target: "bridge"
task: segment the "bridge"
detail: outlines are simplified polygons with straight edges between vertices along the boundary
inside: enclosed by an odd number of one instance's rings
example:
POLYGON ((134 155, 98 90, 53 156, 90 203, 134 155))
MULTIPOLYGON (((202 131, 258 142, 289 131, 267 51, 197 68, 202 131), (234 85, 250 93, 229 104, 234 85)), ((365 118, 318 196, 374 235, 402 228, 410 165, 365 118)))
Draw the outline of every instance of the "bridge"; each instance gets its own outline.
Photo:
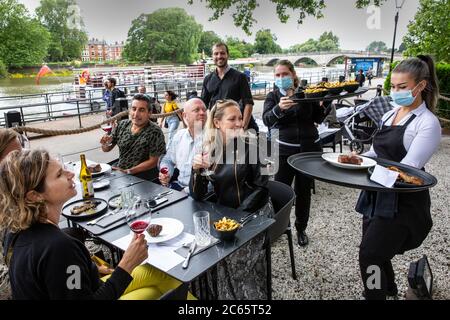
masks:
MULTIPOLYGON (((340 58, 380 58, 384 60, 390 60, 390 54, 382 53, 376 53, 365 51, 361 51, 341 50, 343 51, 327 52, 315 52, 293 53, 265 54, 256 54, 251 57, 258 59, 263 65, 272 66, 276 64, 280 60, 284 59, 288 60, 297 66, 303 63, 314 63, 319 66, 326 66, 332 64, 336 60, 340 58)), ((399 60, 403 59, 402 54, 394 54, 394 60, 399 60)))

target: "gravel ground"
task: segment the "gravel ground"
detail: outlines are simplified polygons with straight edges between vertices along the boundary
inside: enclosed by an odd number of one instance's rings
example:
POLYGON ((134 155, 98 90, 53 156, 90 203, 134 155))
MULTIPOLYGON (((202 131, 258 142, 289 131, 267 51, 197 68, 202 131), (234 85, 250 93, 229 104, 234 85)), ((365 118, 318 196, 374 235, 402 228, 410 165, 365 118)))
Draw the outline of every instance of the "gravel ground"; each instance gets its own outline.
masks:
MULTIPOLYGON (((286 300, 315 299, 361 299, 362 286, 359 274, 358 259, 358 247, 361 236, 361 216, 353 210, 359 193, 355 190, 336 186, 316 181, 316 193, 312 199, 311 217, 307 231, 311 242, 305 249, 294 244, 294 250, 298 280, 292 280, 287 241, 285 236, 281 237, 273 246, 272 252, 273 270, 273 298, 286 300)), ((419 259, 423 254, 427 255, 431 265, 434 277, 434 299, 450 299, 450 271, 449 232, 448 225, 449 221, 450 187, 450 172, 448 168, 450 161, 450 136, 444 136, 439 151, 433 157, 427 167, 427 171, 437 177, 439 182, 431 191, 434 226, 422 246, 405 254, 394 258, 393 263, 399 290, 399 298, 404 299, 407 286, 407 274, 410 262, 419 259)), ((7 299, 10 295, 6 267, 0 262, 0 299, 7 299)), ((294 215, 292 211, 292 224, 294 215)))

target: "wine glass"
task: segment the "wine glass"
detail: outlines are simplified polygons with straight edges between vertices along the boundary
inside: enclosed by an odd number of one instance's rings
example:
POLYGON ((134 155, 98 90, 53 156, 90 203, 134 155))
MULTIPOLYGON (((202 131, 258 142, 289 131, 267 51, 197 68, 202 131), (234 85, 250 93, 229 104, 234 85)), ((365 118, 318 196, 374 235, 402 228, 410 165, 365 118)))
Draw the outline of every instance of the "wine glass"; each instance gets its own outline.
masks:
MULTIPOLYGON (((108 121, 110 118, 110 116, 106 115, 102 117, 102 121, 101 128, 104 132, 105 130, 106 135, 110 136, 113 128, 112 124, 109 120, 109 122, 105 122, 108 121)), ((109 146, 112 144, 110 143, 107 145, 109 146)))
POLYGON ((142 202, 141 197, 135 197, 132 206, 125 211, 126 219, 127 224, 134 233, 139 234, 143 233, 148 227, 151 221, 151 212, 143 213, 142 202))

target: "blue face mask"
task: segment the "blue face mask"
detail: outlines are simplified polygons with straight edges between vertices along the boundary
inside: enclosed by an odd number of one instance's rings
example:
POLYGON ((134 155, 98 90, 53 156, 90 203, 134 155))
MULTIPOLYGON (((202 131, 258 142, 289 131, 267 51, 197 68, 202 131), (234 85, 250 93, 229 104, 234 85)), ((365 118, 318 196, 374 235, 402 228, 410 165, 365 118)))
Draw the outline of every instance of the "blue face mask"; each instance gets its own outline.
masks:
POLYGON ((275 85, 279 88, 285 90, 289 89, 289 88, 293 87, 293 80, 291 77, 287 76, 279 78, 277 78, 275 80, 275 85))
POLYGON ((417 86, 411 90, 401 91, 397 92, 393 92, 391 89, 390 95, 395 103, 401 106, 410 106, 414 101, 416 97, 413 96, 412 92, 417 86))

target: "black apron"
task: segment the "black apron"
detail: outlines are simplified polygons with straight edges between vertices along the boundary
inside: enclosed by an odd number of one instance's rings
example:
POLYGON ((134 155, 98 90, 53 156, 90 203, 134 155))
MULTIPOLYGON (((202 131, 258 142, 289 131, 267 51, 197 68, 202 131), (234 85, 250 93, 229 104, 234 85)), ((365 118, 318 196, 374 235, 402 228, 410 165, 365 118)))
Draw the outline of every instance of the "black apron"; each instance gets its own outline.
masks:
MULTIPOLYGON (((421 245, 421 244, 428 234, 432 226, 432 221, 430 211, 430 204, 431 206, 429 190, 409 193, 361 191, 355 210, 363 214, 366 219, 392 219, 392 222, 408 229, 409 235, 407 240, 401 249, 404 251, 414 249, 421 245)), ((404 135, 408 125, 417 117, 413 114, 403 126, 386 126, 383 124, 373 139, 373 147, 378 157, 392 161, 399 162, 406 156, 407 152, 404 146, 403 141, 404 135)), ((386 121, 395 114, 394 112, 386 121)))

